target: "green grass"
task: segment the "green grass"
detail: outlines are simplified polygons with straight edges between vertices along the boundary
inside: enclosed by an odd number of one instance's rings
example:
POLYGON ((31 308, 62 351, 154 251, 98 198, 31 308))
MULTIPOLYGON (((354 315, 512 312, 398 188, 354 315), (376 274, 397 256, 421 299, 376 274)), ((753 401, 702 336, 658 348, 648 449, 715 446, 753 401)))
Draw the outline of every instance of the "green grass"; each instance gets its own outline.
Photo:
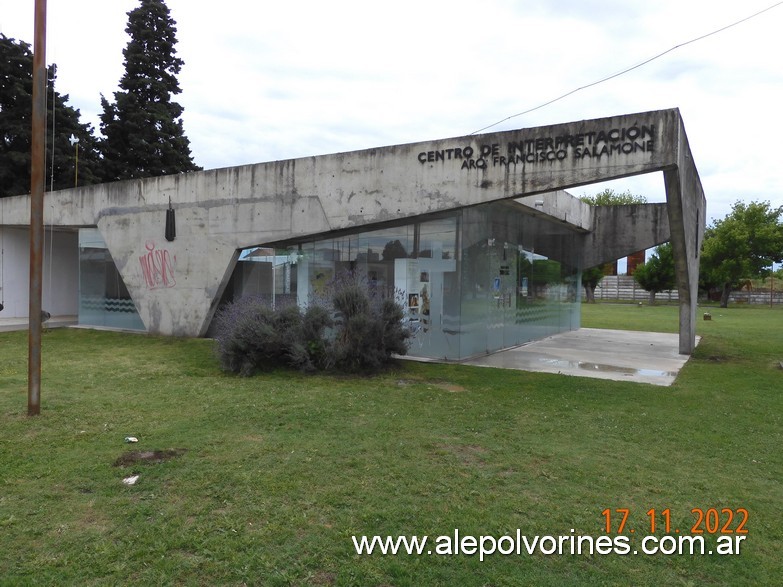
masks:
POLYGON ((650 306, 646 304, 639 305, 632 303, 611 303, 604 302, 592 304, 582 304, 582 327, 589 328, 599 328, 677 333, 679 326, 679 320, 678 307, 671 305, 658 305, 650 306))
MULTIPOLYGON (((82 330, 54 330, 45 334, 41 417, 26 417, 26 333, 0 333, 0 585, 124 584, 291 585, 773 585, 783 577, 781 503, 783 384, 783 309, 758 308, 711 309, 713 321, 699 323, 701 344, 672 387, 446 365, 407 363, 374 378, 307 376, 282 370, 245 380, 219 373, 210 342, 82 330), (645 511, 670 509, 672 524, 687 534, 693 522, 691 508, 747 508, 749 534, 739 556, 494 555, 482 562, 475 556, 356 555, 351 535, 449 535, 457 527, 462 535, 538 535, 605 534, 603 509, 629 508, 632 546, 649 523, 645 511), (161 463, 116 467, 112 464, 130 450, 185 449, 184 454, 161 463), (134 472, 141 475, 136 486, 124 486, 120 480, 134 472), (129 434, 141 439, 135 446, 123 443, 129 434)), ((600 304, 583 307, 583 326, 676 331, 677 308, 600 304)))

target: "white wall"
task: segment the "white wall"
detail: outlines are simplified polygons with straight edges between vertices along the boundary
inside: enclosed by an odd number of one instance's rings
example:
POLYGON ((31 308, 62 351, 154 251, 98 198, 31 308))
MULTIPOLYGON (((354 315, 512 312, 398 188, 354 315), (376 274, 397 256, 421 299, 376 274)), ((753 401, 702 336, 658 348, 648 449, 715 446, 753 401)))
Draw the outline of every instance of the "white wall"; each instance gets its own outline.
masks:
POLYGON ((7 318, 27 317, 29 301, 29 231, 25 229, 0 227, 0 246, 2 250, 2 278, 0 282, 2 289, 0 296, 5 306, 0 317, 7 318))
MULTIPOLYGON (((64 232, 55 230, 53 241, 51 231, 47 229, 44 253, 43 276, 43 308, 54 316, 78 315, 78 233, 74 231, 64 232)), ((0 279, 0 298, 6 307, 0 314, 0 318, 27 318, 29 309, 29 229, 0 227, 0 249, 2 249, 2 279, 0 279)))

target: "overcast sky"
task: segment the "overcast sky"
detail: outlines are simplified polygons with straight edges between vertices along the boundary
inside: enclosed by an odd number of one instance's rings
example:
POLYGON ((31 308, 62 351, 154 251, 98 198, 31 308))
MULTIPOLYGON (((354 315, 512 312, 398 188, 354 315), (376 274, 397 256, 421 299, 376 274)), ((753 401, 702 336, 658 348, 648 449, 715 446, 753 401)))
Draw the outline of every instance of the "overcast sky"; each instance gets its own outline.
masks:
MULTIPOLYGON (((178 54, 186 63, 179 77, 184 125, 196 163, 208 169, 466 135, 642 62, 658 54, 771 7, 766 13, 704 39, 678 48, 644 66, 525 115, 513 117, 488 130, 498 131, 675 107, 681 111, 708 202, 709 218, 723 218, 735 200, 767 200, 783 206, 782 141, 783 137, 783 3, 772 0, 560 0, 553 2, 526 0, 396 0, 392 2, 321 0, 273 2, 166 0, 178 28, 178 54)), ((58 89, 98 131, 101 93, 111 100, 124 70, 122 51, 127 43, 127 12, 140 5, 138 0, 48 0, 47 62, 58 64, 58 89)), ((0 0, 0 32, 33 43, 33 0, 0 0)), ((660 173, 612 183, 614 190, 630 190, 655 202, 666 199, 660 173)), ((596 193, 603 185, 575 188, 575 195, 596 193)))

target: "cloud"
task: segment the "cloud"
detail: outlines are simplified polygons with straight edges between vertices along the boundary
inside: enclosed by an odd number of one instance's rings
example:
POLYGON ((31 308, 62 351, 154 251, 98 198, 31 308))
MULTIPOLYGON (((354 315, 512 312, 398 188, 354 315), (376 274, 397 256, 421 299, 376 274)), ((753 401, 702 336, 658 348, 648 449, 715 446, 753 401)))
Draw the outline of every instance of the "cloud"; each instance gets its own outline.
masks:
MULTIPOLYGON (((185 107, 184 126, 197 162, 208 168, 306 156, 465 135, 509 117, 490 131, 527 127, 673 107, 680 108, 708 200, 710 215, 724 216, 735 199, 766 199, 783 204, 783 187, 774 141, 783 131, 778 105, 783 103, 783 74, 781 70, 783 6, 722 32, 672 50, 651 63, 522 116, 514 116, 768 7, 768 0, 628 2, 624 0, 563 0, 557 3, 508 0, 489 0, 480 3, 457 0, 401 0, 385 3, 350 0, 260 3, 226 0, 207 8, 190 0, 166 0, 178 28, 178 52, 186 62, 179 78, 183 93, 176 98, 185 107)), ((49 60, 59 63, 59 88, 97 129, 101 92, 111 99, 121 75, 127 12, 138 5, 138 0, 81 0, 75 3, 49 3, 49 60)), ((21 0, 3 7, 0 31, 31 42, 33 0, 21 0)), ((623 180, 621 185, 654 199, 663 195, 663 180, 656 174, 623 180)))

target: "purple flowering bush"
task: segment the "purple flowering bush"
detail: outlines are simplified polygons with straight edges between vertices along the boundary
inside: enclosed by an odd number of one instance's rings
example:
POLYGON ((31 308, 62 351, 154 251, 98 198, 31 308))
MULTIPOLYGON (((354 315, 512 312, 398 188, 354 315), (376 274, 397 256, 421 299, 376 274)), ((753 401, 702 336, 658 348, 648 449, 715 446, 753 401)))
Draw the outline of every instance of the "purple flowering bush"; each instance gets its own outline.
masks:
POLYGON ((216 352, 224 370, 246 376, 271 368, 286 366, 305 371, 326 370, 369 373, 378 371, 390 362, 393 354, 403 355, 407 352, 410 333, 403 323, 404 314, 400 301, 371 287, 364 278, 349 274, 340 274, 319 294, 312 297, 309 305, 304 311, 295 305, 274 309, 262 298, 248 297, 234 301, 220 310, 215 319, 216 352))

